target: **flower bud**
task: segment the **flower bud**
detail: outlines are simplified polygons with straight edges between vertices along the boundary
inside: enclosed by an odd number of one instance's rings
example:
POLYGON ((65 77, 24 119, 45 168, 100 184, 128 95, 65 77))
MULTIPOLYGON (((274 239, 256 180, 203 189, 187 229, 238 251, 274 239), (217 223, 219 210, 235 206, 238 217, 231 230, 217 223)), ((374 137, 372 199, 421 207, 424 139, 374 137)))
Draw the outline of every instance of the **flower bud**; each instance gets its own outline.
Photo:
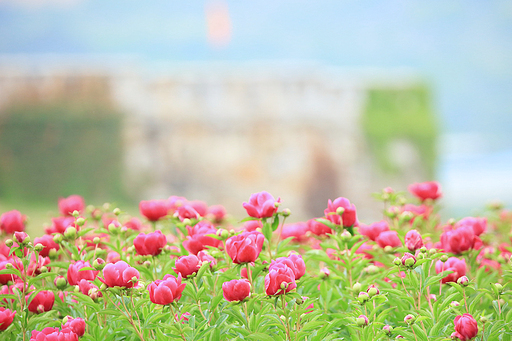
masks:
POLYGON ((368 325, 369 322, 367 317, 364 315, 359 315, 358 319, 357 317, 356 319, 356 323, 359 327, 363 327, 368 325))
POLYGON ((97 245, 100 244, 101 240, 99 237, 94 237, 93 239, 93 243, 97 245))
POLYGON ((380 293, 379 289, 374 285, 370 285, 367 290, 369 297, 372 297, 376 295, 379 295, 380 293))
POLYGON ((121 210, 119 208, 115 208, 113 211, 114 215, 119 216, 121 214, 121 210))
POLYGON ((76 225, 81 226, 83 226, 85 223, 85 219, 81 217, 79 218, 77 218, 76 221, 76 225))
POLYGON ((458 284, 462 286, 464 286, 464 287, 469 285, 469 280, 467 276, 463 276, 459 278, 458 277, 457 284, 458 284))
POLYGON ((64 237, 60 234, 56 234, 53 238, 54 242, 57 242, 55 243, 60 244, 62 242, 63 238, 64 237))
POLYGON ((393 253, 394 248, 390 245, 386 245, 384 248, 384 252, 389 254, 393 253))
POLYGON ((435 294, 431 294, 427 297, 429 300, 433 300, 435 303, 437 300, 437 298, 435 294))
POLYGON ((488 320, 485 316, 481 316, 480 318, 480 322, 484 324, 487 322, 488 322, 488 320))
POLYGON ((399 219, 403 222, 409 222, 413 217, 413 213, 409 211, 405 211, 400 214, 399 219))
POLYGON ((76 210, 75 209, 72 213, 72 215, 75 219, 76 218, 80 215, 80 212, 76 210))
POLYGON ((340 235, 341 240, 345 242, 349 241, 352 237, 352 235, 346 230, 344 230, 340 235))
POLYGON ((501 294, 503 290, 503 286, 499 283, 495 283, 495 287, 496 287, 499 293, 500 294, 501 294))
POLYGON ((14 242, 13 241, 12 239, 8 239, 5 241, 5 245, 10 248, 11 247, 12 247, 14 242))
POLYGON ((62 276, 58 276, 54 281, 54 285, 60 290, 62 290, 66 288, 68 283, 67 282, 66 278, 62 276))
POLYGON ((378 272, 379 271, 379 267, 376 267, 378 266, 371 264, 373 265, 370 265, 365 268, 364 267, 364 272, 369 274, 373 274, 378 272))
POLYGON ((427 252, 427 248, 424 246, 419 249, 421 251, 419 252, 426 253, 427 252))
POLYGON ((409 314, 405 316, 404 321, 405 322, 410 325, 414 323, 415 319, 415 316, 411 314, 409 314))
POLYGON ((353 285, 352 290, 355 292, 353 293, 360 292, 362 288, 362 287, 360 283, 358 282, 357 282, 353 285))
POLYGON ((146 268, 150 268, 151 266, 151 262, 149 261, 144 261, 143 266, 146 268))
POLYGON ((325 278, 329 277, 330 273, 329 269, 325 267, 323 267, 320 271, 320 277, 324 279, 325 278))
POLYGON ((291 212, 290 209, 286 208, 282 210, 282 213, 284 217, 286 217, 290 216, 291 212))
POLYGON ((41 252, 44 248, 44 245, 40 243, 38 243, 34 246, 34 250, 37 252, 41 252))
POLYGON ((99 271, 103 270, 106 264, 104 260, 101 258, 96 258, 98 259, 94 260, 93 265, 94 268, 99 271))
POLYGON ((274 203, 274 207, 277 208, 279 207, 281 203, 279 201, 275 201, 274 203))
POLYGON ((402 262, 400 258, 396 257, 393 261, 393 265, 394 263, 397 267, 398 266, 402 265, 402 262))
POLYGON ((184 218, 186 219, 182 219, 184 220, 182 221, 184 225, 191 225, 192 223, 190 219, 188 218, 184 218))
POLYGON ((39 269, 40 273, 46 273, 48 272, 48 268, 45 266, 41 266, 39 269))
POLYGON ((78 285, 74 287, 74 291, 75 293, 79 293, 80 291, 80 289, 78 285))
POLYGON ((340 206, 340 208, 339 206, 336 210, 336 214, 341 215, 339 216, 343 215, 343 214, 345 210, 344 208, 340 206))
POLYGON ((393 327, 389 325, 385 325, 383 328, 383 330, 388 336, 391 335, 392 331, 393 331, 393 327))
POLYGON ((448 260, 448 256, 445 254, 443 255, 442 255, 440 259, 442 262, 446 262, 448 260))
POLYGON ((461 304, 457 301, 452 301, 450 304, 451 307, 457 307, 461 304))
POLYGON ((64 237, 67 239, 75 239, 77 231, 75 227, 71 226, 70 226, 68 227, 67 227, 64 233, 64 237))
POLYGON ((370 298, 368 294, 369 293, 364 292, 360 292, 358 296, 358 301, 362 304, 366 303, 370 298))
POLYGON ((55 249, 50 249, 48 255, 51 260, 55 260, 58 256, 58 251, 55 249))
POLYGON ((120 232, 120 228, 115 225, 116 224, 110 223, 108 226, 108 231, 113 234, 118 234, 120 232))
POLYGON ((432 256, 436 254, 437 252, 438 251, 434 248, 433 248, 429 250, 428 251, 429 255, 432 256))

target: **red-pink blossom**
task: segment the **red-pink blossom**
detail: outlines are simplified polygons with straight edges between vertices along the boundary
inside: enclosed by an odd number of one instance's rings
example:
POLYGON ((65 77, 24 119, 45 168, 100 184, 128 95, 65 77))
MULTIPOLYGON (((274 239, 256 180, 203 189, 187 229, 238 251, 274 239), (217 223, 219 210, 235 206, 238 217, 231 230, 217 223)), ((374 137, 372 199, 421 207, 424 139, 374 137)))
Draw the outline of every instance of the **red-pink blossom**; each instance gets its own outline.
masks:
POLYGON ((396 247, 398 247, 402 245, 401 241, 400 240, 396 231, 383 231, 376 239, 376 241, 379 246, 383 248, 387 246, 396 247))
POLYGON ((377 222, 369 225, 361 224, 360 223, 358 229, 360 234, 368 237, 371 241, 376 241, 377 238, 382 232, 389 231, 389 227, 387 222, 384 220, 377 222))
POLYGON ((60 212, 63 216, 70 216, 72 215, 74 211, 79 211, 77 212, 82 213, 85 207, 85 201, 82 196, 76 195, 70 195, 69 197, 65 198, 59 198, 58 204, 60 212))
POLYGON ((435 200, 442 196, 441 189, 439 183, 434 181, 418 183, 411 184, 408 188, 409 192, 420 199, 422 201, 429 199, 435 200))
POLYGON ((458 279, 466 274, 466 268, 467 270, 465 259, 460 260, 456 257, 451 257, 444 263, 440 260, 437 261, 435 267, 436 273, 438 274, 444 271, 454 271, 442 279, 442 283, 452 282, 456 282, 458 279))
POLYGON ((462 341, 472 340, 471 339, 477 336, 478 332, 478 325, 476 321, 471 314, 465 313, 466 314, 456 316, 454 320, 454 327, 457 334, 456 336, 462 341))
POLYGON ((249 216, 257 218, 268 218, 273 216, 273 214, 277 212, 277 208, 276 203, 281 202, 279 197, 276 201, 271 194, 265 191, 260 192, 252 194, 250 197, 249 202, 244 202, 243 205, 249 216))
POLYGON ((26 216, 21 214, 18 210, 13 210, 3 213, 0 217, 0 230, 8 234, 13 234, 18 231, 18 232, 25 231, 25 226, 26 216))
POLYGON ((247 263, 254 262, 258 257, 262 249, 264 240, 265 239, 262 233, 255 231, 253 232, 244 232, 238 235, 231 237, 226 240, 226 251, 233 261, 233 262, 238 264, 243 263, 247 263))
POLYGON ((339 225, 342 223, 344 227, 350 227, 357 224, 356 207, 347 199, 343 197, 339 197, 333 201, 328 200, 328 207, 324 211, 325 217, 333 223, 339 225), (338 208, 343 208, 343 212, 341 217, 337 212, 338 208))
POLYGON ((269 273, 265 277, 265 291, 267 295, 278 295, 283 294, 292 290, 296 288, 295 276, 293 270, 283 264, 281 264, 276 266, 269 270, 269 273))
POLYGON ((231 302, 232 301, 241 301, 250 296, 250 289, 251 287, 249 282, 245 279, 241 279, 239 280, 235 279, 230 281, 229 281, 222 284, 223 295, 226 300, 231 302))
POLYGON ((167 200, 151 200, 147 201, 140 201, 139 206, 140 213, 150 221, 157 221, 162 218, 168 215, 169 211, 169 205, 167 200))
POLYGON ((175 301, 179 300, 186 285, 186 283, 182 283, 182 277, 179 273, 177 278, 169 274, 165 276, 163 280, 157 280, 148 285, 148 289, 150 297, 151 302, 155 304, 164 305, 168 305, 175 301))
POLYGON ((175 264, 175 268, 173 269, 177 274, 181 274, 182 278, 186 278, 192 274, 196 273, 200 268, 201 264, 197 256, 195 255, 190 255, 186 256, 182 256, 177 259, 175 264))
POLYGON ((155 256, 159 255, 164 247, 167 243, 167 240, 160 230, 156 230, 158 231, 152 232, 147 234, 141 233, 134 239, 133 244, 136 250, 138 255, 148 255, 155 256))
POLYGON ((405 236, 405 246, 411 251, 415 251, 423 247, 423 242, 421 234, 418 231, 414 230, 409 230, 405 236))
POLYGON ((119 261, 114 264, 112 263, 107 264, 103 270, 104 279, 98 277, 102 283, 106 284, 109 287, 117 287, 130 288, 136 285, 140 276, 139 272, 134 268, 130 266, 124 261, 119 261))

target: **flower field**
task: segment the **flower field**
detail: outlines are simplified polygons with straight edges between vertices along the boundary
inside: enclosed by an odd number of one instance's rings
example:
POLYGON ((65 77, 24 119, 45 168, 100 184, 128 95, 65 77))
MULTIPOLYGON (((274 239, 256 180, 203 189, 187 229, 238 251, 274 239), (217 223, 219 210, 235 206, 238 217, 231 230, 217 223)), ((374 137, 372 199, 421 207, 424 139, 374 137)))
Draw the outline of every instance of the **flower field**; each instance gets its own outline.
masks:
POLYGON ((357 209, 346 197, 327 201, 324 216, 297 223, 287 223, 292 212, 284 207, 286 202, 266 192, 252 194, 243 204, 248 216, 241 221, 233 221, 223 207, 180 197, 140 202, 140 217, 132 217, 113 205, 87 206, 82 197, 75 195, 58 200, 60 216, 54 218, 43 236, 33 238, 25 233, 26 217, 16 210, 3 213, 0 218, 2 237, 0 244, 0 340, 72 341, 85 340, 343 340, 512 340, 512 310, 509 304, 512 248, 509 242, 512 214, 499 205, 488 206, 483 216, 441 221, 438 212, 442 193, 438 182, 410 184, 408 194, 387 188, 373 196, 382 203, 382 220, 367 225, 358 220, 357 209))

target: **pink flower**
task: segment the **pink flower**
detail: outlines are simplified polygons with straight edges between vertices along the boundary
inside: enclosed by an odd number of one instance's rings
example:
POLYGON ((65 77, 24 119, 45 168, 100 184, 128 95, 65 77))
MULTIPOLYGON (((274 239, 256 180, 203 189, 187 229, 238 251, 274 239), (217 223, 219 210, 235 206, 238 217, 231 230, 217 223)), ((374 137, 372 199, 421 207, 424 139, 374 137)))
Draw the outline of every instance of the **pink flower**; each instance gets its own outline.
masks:
MULTIPOLYGON (((22 231, 17 231, 13 233, 16 240, 19 244, 23 244, 28 237, 29 237, 28 234, 22 231)), ((31 239, 28 239, 27 242, 28 244, 28 241, 31 239)))
POLYGON ((440 238, 442 246, 445 252, 450 252, 458 254, 471 249, 479 249, 482 245, 480 238, 476 236, 474 232, 472 227, 468 226, 462 226, 455 229, 448 229, 443 232, 440 238))
POLYGON ((272 195, 265 191, 260 192, 252 194, 249 199, 249 203, 245 202, 244 201, 243 206, 246 210, 248 215, 252 217, 259 218, 268 218, 273 216, 273 214, 277 212, 277 208, 276 203, 280 203, 280 197, 276 201, 272 195))
POLYGON ((140 201, 139 206, 140 213, 150 221, 157 221, 162 218, 168 215, 169 209, 167 200, 151 200, 147 201, 140 201))
POLYGON ((85 203, 84 198, 78 195, 72 195, 66 198, 59 198, 58 204, 60 212, 63 216, 70 216, 72 215, 74 211, 79 211, 77 212, 82 213, 85 207, 85 203))
POLYGON ((199 216, 203 217, 207 214, 208 210, 208 207, 206 203, 202 201, 196 200, 194 201, 189 201, 188 204, 189 205, 199 214, 199 216))
POLYGON ((249 281, 244 279, 238 280, 234 279, 234 280, 229 281, 222 284, 223 295, 226 300, 231 302, 232 301, 241 301, 250 296, 250 289, 251 287, 249 281))
POLYGON ((343 227, 350 227, 357 224, 356 209, 355 205, 350 203, 348 199, 340 197, 332 201, 328 199, 328 207, 324 211, 326 218, 335 224, 340 225, 343 219, 343 227), (342 216, 336 213, 338 208, 343 208, 344 210, 342 216))
POLYGON ((141 222, 139 218, 133 217, 124 224, 125 227, 132 230, 138 231, 142 230, 143 227, 141 222))
POLYGON ((429 199, 436 200, 442 195, 439 183, 434 181, 429 182, 411 184, 408 188, 410 193, 417 197, 422 201, 429 199))
POLYGON ((265 279, 265 290, 267 295, 278 295, 283 294, 292 290, 296 288, 295 276, 293 270, 283 264, 279 264, 272 268, 266 276, 265 279))
POLYGON ((423 247, 423 242, 421 234, 418 231, 414 230, 409 230, 405 236, 405 246, 411 251, 415 251, 423 247))
POLYGON ((456 316, 454 320, 454 325, 456 333, 458 333, 457 337, 462 341, 470 340, 478 335, 478 326, 476 321, 471 314, 465 313, 465 314, 456 316))
POLYGON ((0 308, 0 331, 4 331, 5 330, 10 326, 13 321, 16 311, 12 311, 8 309, 1 307, 0 308))
POLYGON ((167 243, 167 240, 160 230, 147 234, 141 233, 134 239, 133 244, 136 250, 139 255, 148 255, 155 256, 159 255, 164 247, 167 243))
POLYGON ((29 341, 78 341, 78 335, 73 332, 67 328, 63 328, 60 332, 58 328, 57 328, 46 327, 41 332, 37 331, 32 331, 32 335, 29 341))
POLYGON ((401 246, 402 244, 400 240, 396 231, 384 231, 377 237, 376 241, 380 247, 385 248, 386 246, 397 247, 401 246))
POLYGON ((90 297, 94 300, 98 297, 102 296, 101 292, 99 292, 99 288, 94 284, 93 284, 85 279, 81 279, 78 284, 79 289, 81 293, 90 297))
POLYGON ((85 270, 79 271, 83 268, 92 268, 91 264, 87 261, 77 261, 73 263, 68 267, 67 278, 70 285, 77 285, 83 279, 93 281, 96 277, 99 271, 92 270, 85 270))
POLYGON ((244 232, 238 235, 231 237, 226 240, 226 251, 233 261, 233 262, 237 264, 254 262, 258 257, 262 249, 264 240, 265 238, 262 233, 255 231, 253 232, 244 232))
POLYGON ((45 228, 45 232, 48 234, 58 233, 63 234, 67 228, 67 227, 72 226, 73 226, 79 230, 78 226, 75 225, 75 218, 73 217, 66 216, 64 217, 52 218, 52 226, 49 228, 45 228))
POLYGON ((405 204, 405 205, 401 207, 400 211, 401 213, 405 212, 409 212, 413 214, 413 218, 409 221, 412 223, 416 218, 420 217, 423 219, 428 219, 429 216, 432 210, 432 208, 428 206, 424 205, 419 205, 419 206, 411 204, 405 204))
POLYGON ((178 208, 178 207, 182 206, 188 202, 186 198, 177 196, 172 196, 167 199, 170 211, 170 213, 174 213, 178 208))
POLYGON ((210 264, 210 268, 217 264, 217 260, 213 257, 204 251, 200 251, 197 255, 198 258, 201 263, 209 262, 210 264))
POLYGON ((263 225, 261 221, 259 220, 249 220, 251 221, 246 221, 243 226, 243 229, 248 232, 256 231, 257 228, 263 229, 263 225))
POLYGON ((387 222, 385 220, 381 220, 383 221, 376 222, 370 225, 359 224, 359 231, 361 235, 367 236, 370 240, 375 241, 380 234, 381 233, 387 231, 389 231, 389 227, 387 222))
POLYGON ((308 230, 312 232, 314 234, 319 236, 323 235, 332 234, 332 229, 330 228, 326 225, 315 220, 315 219, 311 219, 307 221, 308 230))
POLYGON ((225 218, 226 214, 226 209, 221 205, 213 205, 208 208, 208 213, 209 219, 218 224, 222 223, 225 218))
POLYGON ((25 226, 26 216, 21 214, 18 210, 13 210, 8 212, 3 213, 0 217, 0 230, 8 234, 13 234, 18 231, 21 232, 25 230, 25 226))
POLYGON ((155 304, 164 305, 170 304, 175 301, 179 300, 184 289, 187 283, 181 283, 182 277, 179 273, 177 278, 171 275, 165 275, 163 280, 157 280, 151 283, 148 287, 151 302, 155 304))
POLYGON ((435 267, 436 273, 438 274, 444 271, 455 271, 442 279, 442 283, 452 282, 456 282, 458 279, 466 274, 466 264, 464 259, 460 260, 455 257, 451 257, 444 263, 440 260, 437 261, 435 267))
POLYGON ((173 269, 177 274, 181 274, 182 278, 186 278, 192 274, 196 273, 200 268, 201 264, 197 256, 195 255, 191 255, 187 256, 182 256, 177 259, 175 264, 175 268, 173 269))
POLYGON ((53 237, 49 235, 44 235, 41 237, 36 237, 34 240, 34 245, 41 244, 45 247, 39 253, 39 255, 44 257, 48 257, 49 255, 50 250, 53 249, 57 251, 61 248, 60 247, 59 245, 53 241, 53 237))
POLYGON ((67 316, 68 320, 65 324, 63 324, 62 328, 67 328, 69 329, 79 337, 83 336, 85 333, 86 324, 85 321, 81 318, 72 318, 71 316, 67 316))
POLYGON ((179 219, 181 220, 179 221, 183 221, 186 219, 198 219, 200 218, 200 214, 196 211, 194 207, 188 204, 185 204, 185 205, 178 207, 177 212, 176 210, 179 219))
POLYGON ((28 311, 35 313, 41 313, 49 311, 52 309, 55 299, 55 294, 51 291, 40 291, 34 296, 30 302, 28 302, 30 295, 27 295, 26 298, 28 305, 28 311))
POLYGON ((462 219, 455 224, 455 228, 457 228, 463 226, 469 226, 473 229, 474 235, 479 236, 486 231, 487 227, 487 218, 481 218, 467 217, 462 219))
POLYGON ((297 280, 301 278, 305 274, 306 270, 305 262, 300 255, 295 253, 291 253, 288 257, 280 257, 275 260, 273 260, 269 267, 269 271, 278 264, 283 264, 293 270, 294 274, 294 279, 297 280))
POLYGON ((281 234, 281 239, 283 240, 287 238, 293 237, 293 241, 296 242, 305 242, 309 239, 307 235, 305 234, 309 231, 307 223, 299 222, 299 223, 289 224, 287 224, 282 227, 281 234))
POLYGON ((221 241, 212 237, 206 236, 209 234, 215 235, 217 233, 217 229, 213 225, 211 222, 203 220, 198 223, 192 227, 187 225, 187 230, 189 235, 183 243, 183 245, 190 253, 195 254, 207 248, 207 246, 217 247, 217 248, 221 246, 221 241))
POLYGON ((104 279, 99 278, 101 282, 105 284, 109 287, 117 287, 130 288, 137 284, 140 277, 139 271, 132 267, 130 267, 125 261, 119 261, 114 264, 112 263, 107 264, 103 270, 104 279))

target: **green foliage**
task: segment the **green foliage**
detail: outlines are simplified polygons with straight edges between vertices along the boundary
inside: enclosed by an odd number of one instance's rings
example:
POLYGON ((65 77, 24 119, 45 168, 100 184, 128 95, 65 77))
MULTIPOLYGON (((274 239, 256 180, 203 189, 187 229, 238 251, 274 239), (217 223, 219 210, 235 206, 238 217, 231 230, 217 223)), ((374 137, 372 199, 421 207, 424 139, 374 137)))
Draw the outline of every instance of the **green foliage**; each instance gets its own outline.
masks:
POLYGON ((121 180, 119 176, 121 169, 121 116, 109 108, 89 106, 83 103, 56 103, 40 106, 14 106, 0 113, 0 196, 3 200, 41 202, 76 193, 80 194, 89 199, 104 200, 113 195, 118 201, 124 197, 121 188, 121 180))
POLYGON ((373 152, 382 170, 389 173, 395 173, 399 170, 398 166, 392 163, 390 152, 390 143, 396 140, 402 140, 410 141, 418 150, 424 167, 427 171, 428 176, 433 177, 436 160, 436 146, 437 128, 434 115, 431 108, 432 104, 429 91, 425 86, 419 86, 403 89, 373 89, 368 92, 368 97, 364 114, 362 121, 363 129, 373 152))

